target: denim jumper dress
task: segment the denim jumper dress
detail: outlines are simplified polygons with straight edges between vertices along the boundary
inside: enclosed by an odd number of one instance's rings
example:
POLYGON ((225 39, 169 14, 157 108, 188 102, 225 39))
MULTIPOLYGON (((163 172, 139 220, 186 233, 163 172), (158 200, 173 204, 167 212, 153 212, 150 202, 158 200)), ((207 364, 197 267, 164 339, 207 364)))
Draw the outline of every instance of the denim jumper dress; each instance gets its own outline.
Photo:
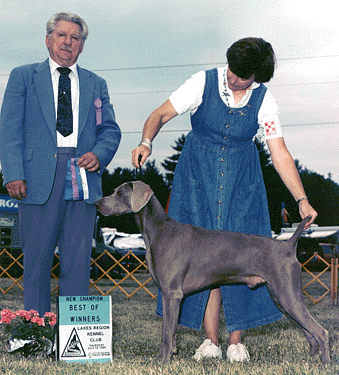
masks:
MULTIPOLYGON (((170 217, 180 222, 194 225, 209 229, 232 231, 271 237, 271 230, 267 198, 257 149, 253 141, 259 127, 257 117, 267 88, 263 85, 253 90, 248 104, 241 108, 231 108, 225 105, 220 96, 218 88, 218 69, 206 70, 206 80, 202 103, 191 117, 192 131, 188 134, 175 171, 168 213, 170 217)), ((273 302, 265 285, 253 290, 246 285, 228 285, 221 287, 222 300, 227 328, 229 332, 261 326, 281 319, 282 315, 273 302)), ((210 290, 206 290, 184 298, 180 311, 179 324, 197 330, 201 329, 210 290)), ((161 294, 159 290, 157 305, 157 314, 162 316, 161 294)), ((213 257, 213 248, 209 250, 213 257)), ((215 262, 219 261, 216 257, 215 262)))

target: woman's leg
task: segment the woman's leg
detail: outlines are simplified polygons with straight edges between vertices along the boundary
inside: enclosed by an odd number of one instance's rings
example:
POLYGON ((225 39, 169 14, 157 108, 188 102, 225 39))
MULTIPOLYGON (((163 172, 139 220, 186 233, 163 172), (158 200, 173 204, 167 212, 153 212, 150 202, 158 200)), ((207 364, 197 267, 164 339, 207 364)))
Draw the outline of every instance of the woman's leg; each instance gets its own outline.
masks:
POLYGON ((233 345, 231 344, 238 345, 236 344, 241 343, 241 337, 242 331, 233 331, 235 332, 231 332, 229 338, 229 345, 233 345))
POLYGON ((220 288, 216 288, 211 290, 208 302, 206 308, 204 319, 204 326, 207 337, 209 339, 213 342, 212 343, 218 346, 219 336, 219 321, 220 317, 221 297, 221 293, 220 288))
MULTIPOLYGON (((206 308, 204 319, 204 325, 207 338, 211 340, 213 344, 218 346, 219 336, 219 324, 221 301, 221 293, 220 288, 216 288, 211 290, 208 302, 206 308)), ((229 341, 229 345, 236 345, 241 342, 241 331, 235 331, 230 333, 229 341)))

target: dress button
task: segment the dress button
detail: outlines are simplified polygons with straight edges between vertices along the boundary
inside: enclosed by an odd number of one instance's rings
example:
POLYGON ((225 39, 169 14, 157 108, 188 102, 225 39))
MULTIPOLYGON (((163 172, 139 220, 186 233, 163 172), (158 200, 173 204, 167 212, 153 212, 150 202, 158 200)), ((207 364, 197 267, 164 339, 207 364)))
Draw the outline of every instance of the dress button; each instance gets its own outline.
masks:
POLYGON ((221 162, 224 162, 224 159, 222 157, 221 162))
POLYGON ((217 215, 217 218, 220 219, 220 215, 217 215))
POLYGON ((226 128, 230 127, 229 126, 229 124, 226 124, 226 128))
POLYGON ((223 190, 223 188, 224 187, 220 186, 220 190, 223 190))
POLYGON ((222 176, 224 176, 224 173, 222 172, 219 174, 222 176))
POLYGON ((222 202, 220 201, 218 201, 218 203, 220 206, 222 202))
POLYGON ((225 150, 225 146, 224 147, 223 145, 222 150, 225 150))
POLYGON ((55 158, 57 158, 57 153, 55 153, 55 158))

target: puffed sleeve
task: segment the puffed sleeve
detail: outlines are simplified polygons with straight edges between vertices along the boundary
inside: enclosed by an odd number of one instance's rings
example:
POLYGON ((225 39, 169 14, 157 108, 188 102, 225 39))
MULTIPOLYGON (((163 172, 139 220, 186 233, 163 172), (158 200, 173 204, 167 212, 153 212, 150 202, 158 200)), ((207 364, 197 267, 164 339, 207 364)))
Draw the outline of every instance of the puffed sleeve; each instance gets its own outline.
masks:
POLYGON ((273 96, 269 90, 267 90, 262 104, 258 114, 258 122, 265 139, 266 140, 281 137, 283 137, 281 124, 280 117, 280 113, 279 108, 273 96))
POLYGON ((204 90, 205 86, 206 75, 205 71, 201 71, 194 74, 182 85, 174 92, 170 95, 169 100, 179 115, 183 114, 189 111, 193 114, 197 109, 201 103, 204 90))

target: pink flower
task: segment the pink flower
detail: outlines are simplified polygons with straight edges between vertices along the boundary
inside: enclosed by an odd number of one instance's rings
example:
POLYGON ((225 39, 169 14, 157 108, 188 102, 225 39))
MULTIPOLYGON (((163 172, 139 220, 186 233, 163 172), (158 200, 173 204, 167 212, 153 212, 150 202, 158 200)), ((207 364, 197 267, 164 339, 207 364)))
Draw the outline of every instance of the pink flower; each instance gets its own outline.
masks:
POLYGON ((49 325, 54 326, 56 323, 56 314, 51 312, 46 312, 44 315, 45 319, 46 317, 46 323, 47 321, 49 325))
POLYGON ((56 316, 56 314, 52 312, 46 312, 44 315, 44 317, 51 318, 55 318, 56 316))
POLYGON ((28 311, 24 310, 19 310, 16 312, 16 316, 23 318, 27 321, 29 321, 31 319, 31 315, 28 311))
POLYGON ((25 317, 27 315, 27 311, 23 310, 18 310, 16 313, 17 316, 21 317, 25 317))
POLYGON ((45 322, 43 318, 39 318, 38 325, 41 326, 45 326, 45 322))
POLYGON ((50 320, 48 323, 52 326, 55 326, 56 322, 56 319, 52 319, 54 320, 50 320))
POLYGON ((3 323, 4 327, 6 333, 11 333, 12 338, 25 339, 37 338, 45 337, 49 339, 49 340, 53 340, 53 327, 56 323, 56 314, 51 312, 47 312, 43 317, 40 317, 37 311, 33 310, 28 311, 24 310, 19 310, 15 312, 6 309, 1 311, 0 312, 0 323, 3 323))
POLYGON ((36 323, 40 326, 45 326, 45 324, 44 319, 37 316, 33 316, 31 320, 32 323, 36 323))
POLYGON ((16 314, 11 311, 12 310, 5 309, 3 310, 2 310, 0 314, 1 318, 0 323, 10 324, 11 322, 11 320, 15 319, 16 315, 16 314))

